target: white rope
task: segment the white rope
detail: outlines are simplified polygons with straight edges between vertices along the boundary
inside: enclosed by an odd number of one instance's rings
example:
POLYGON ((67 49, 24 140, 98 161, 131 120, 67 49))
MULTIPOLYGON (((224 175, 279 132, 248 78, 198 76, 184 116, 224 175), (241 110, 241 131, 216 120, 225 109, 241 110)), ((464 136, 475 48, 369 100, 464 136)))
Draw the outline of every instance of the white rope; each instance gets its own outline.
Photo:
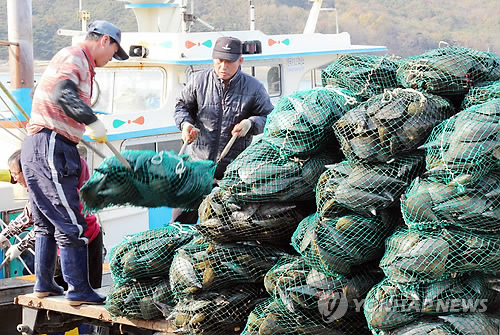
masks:
POLYGON ((382 64, 383 60, 387 57, 385 56, 381 57, 380 56, 380 60, 378 64, 372 68, 369 74, 368 75, 365 85, 361 91, 355 94, 358 95, 362 95, 368 88, 370 84, 371 78, 375 72, 376 71, 377 71, 382 64))
POLYGON ((353 105, 358 103, 357 99, 353 97, 348 95, 340 90, 341 89, 336 88, 331 85, 328 85, 324 87, 326 89, 332 91, 341 96, 345 98, 346 101, 345 101, 344 105, 353 105))

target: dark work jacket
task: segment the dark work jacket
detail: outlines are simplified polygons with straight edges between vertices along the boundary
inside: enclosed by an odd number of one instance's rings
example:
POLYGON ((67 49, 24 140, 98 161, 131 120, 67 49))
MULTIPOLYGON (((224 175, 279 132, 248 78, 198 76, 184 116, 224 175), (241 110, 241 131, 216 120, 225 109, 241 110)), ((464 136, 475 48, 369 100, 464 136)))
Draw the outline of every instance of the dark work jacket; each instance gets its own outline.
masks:
POLYGON ((193 73, 176 101, 175 116, 176 126, 181 129, 184 122, 191 123, 201 131, 191 146, 193 160, 210 160, 216 162, 231 137, 231 132, 235 125, 244 119, 250 119, 253 125, 245 137, 237 139, 224 159, 218 164, 215 176, 216 179, 221 179, 228 164, 251 143, 252 136, 263 132, 267 116, 273 109, 270 99, 263 85, 255 78, 243 72, 239 69, 226 87, 216 73, 214 69, 210 68, 205 70, 193 73))

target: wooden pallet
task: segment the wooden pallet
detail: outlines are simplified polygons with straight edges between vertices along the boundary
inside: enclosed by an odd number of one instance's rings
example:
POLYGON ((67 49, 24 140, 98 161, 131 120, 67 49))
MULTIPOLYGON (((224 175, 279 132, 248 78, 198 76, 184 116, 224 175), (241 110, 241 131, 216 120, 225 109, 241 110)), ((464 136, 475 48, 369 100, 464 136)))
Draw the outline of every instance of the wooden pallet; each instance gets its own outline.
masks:
POLYGON ((167 333, 173 333, 173 329, 170 322, 165 320, 137 320, 120 317, 111 317, 103 305, 95 305, 83 304, 79 306, 70 306, 63 296, 55 296, 43 298, 39 298, 31 294, 17 296, 14 300, 14 303, 25 307, 52 311, 100 320, 100 321, 112 324, 119 324, 126 325, 138 328, 147 329, 167 333))

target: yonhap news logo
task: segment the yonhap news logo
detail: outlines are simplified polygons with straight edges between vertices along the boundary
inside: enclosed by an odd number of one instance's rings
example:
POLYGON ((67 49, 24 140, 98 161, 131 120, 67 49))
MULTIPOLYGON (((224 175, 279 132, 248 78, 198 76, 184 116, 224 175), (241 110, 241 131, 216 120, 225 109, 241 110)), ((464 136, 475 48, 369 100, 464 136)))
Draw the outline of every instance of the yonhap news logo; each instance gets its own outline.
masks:
POLYGON ((329 323, 344 317, 351 306, 351 311, 360 312, 364 310, 369 313, 376 311, 382 311, 386 313, 407 313, 411 314, 416 313, 436 313, 440 314, 477 312, 481 313, 487 311, 489 299, 473 299, 461 298, 435 299, 422 301, 417 298, 413 299, 408 299, 395 296, 382 301, 369 303, 365 304, 365 299, 353 299, 349 301, 344 292, 338 292, 326 291, 320 293, 318 299, 318 308, 324 322, 329 323))
POLYGON ((319 296, 318 304, 318 308, 324 322, 329 323, 342 318, 347 312, 349 305, 348 301, 344 292, 322 292, 319 296))

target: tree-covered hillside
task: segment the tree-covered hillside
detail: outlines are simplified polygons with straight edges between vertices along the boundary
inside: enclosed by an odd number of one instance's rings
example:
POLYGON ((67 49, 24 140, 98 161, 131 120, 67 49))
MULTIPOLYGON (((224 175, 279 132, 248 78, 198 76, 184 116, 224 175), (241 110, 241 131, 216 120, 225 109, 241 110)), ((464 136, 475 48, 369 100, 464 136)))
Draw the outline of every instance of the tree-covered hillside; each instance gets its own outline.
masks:
MULTIPOLYGON (((417 55, 429 49, 438 47, 440 40, 453 45, 465 46, 480 50, 490 50, 500 55, 500 0, 447 0, 325 0, 324 4, 328 7, 336 6, 338 13, 340 30, 350 32, 352 44, 363 44, 386 45, 389 53, 401 56, 417 55)), ((79 29, 80 25, 77 18, 79 0, 33 0, 33 27, 35 60, 48 60, 62 47, 70 43, 70 38, 56 35, 57 29, 79 29)), ((257 29, 269 34, 286 33, 299 33, 303 30, 311 3, 307 0, 254 0, 257 29)), ((196 14, 219 30, 249 29, 249 0, 196 0, 194 4, 196 14)), ((124 8, 125 2, 113 0, 83 0, 84 9, 91 13, 91 20, 106 19, 116 24, 125 31, 133 31, 137 28, 133 11, 124 8)), ((321 12, 317 32, 335 32, 335 12, 321 12)), ((7 40, 7 1, 0 1, 0 40, 7 40)), ((0 46, 0 60, 7 61, 7 48, 0 46)), ((207 30, 203 25, 196 25, 194 30, 207 30)))

